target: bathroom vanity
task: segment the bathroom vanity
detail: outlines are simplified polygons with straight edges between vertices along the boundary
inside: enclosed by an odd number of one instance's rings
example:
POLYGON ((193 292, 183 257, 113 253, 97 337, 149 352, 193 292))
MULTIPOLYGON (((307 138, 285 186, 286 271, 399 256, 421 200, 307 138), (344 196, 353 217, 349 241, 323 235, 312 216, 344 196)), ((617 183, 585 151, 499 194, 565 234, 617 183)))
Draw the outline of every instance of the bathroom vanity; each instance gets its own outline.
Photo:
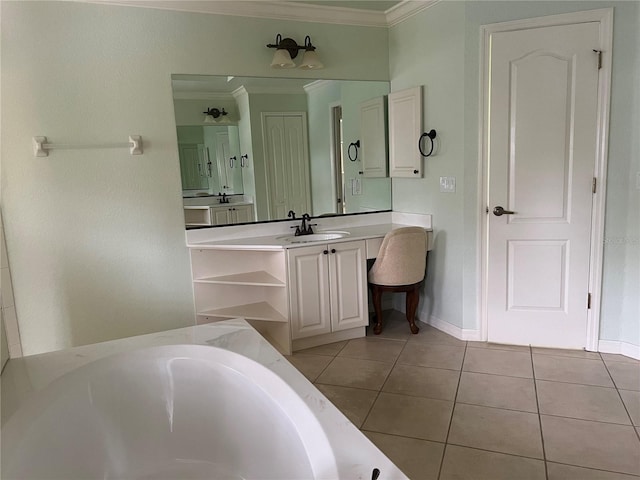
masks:
POLYGON ((196 315, 196 323, 200 324, 240 317, 244 318, 282 353, 289 354, 293 351, 342 340, 363 337, 369 320, 367 293, 367 259, 375 259, 386 232, 404 226, 423 226, 428 232, 430 250, 433 243, 430 215, 384 212, 363 215, 317 218, 312 220, 315 235, 294 236, 293 230, 301 220, 255 225, 222 227, 187 231, 187 243, 190 250, 196 315))

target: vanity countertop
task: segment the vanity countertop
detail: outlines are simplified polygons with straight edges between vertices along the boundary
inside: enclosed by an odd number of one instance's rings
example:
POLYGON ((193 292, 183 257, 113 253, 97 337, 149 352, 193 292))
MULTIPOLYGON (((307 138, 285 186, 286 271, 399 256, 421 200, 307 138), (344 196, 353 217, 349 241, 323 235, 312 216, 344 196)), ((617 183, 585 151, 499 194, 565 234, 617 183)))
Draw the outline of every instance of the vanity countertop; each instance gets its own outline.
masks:
POLYGON ((151 346, 184 344, 209 345, 238 353, 263 365, 287 382, 298 394, 314 413, 325 431, 333 449, 341 478, 369 480, 374 467, 380 469, 383 479, 407 479, 401 471, 348 420, 340 411, 254 329, 244 320, 236 319, 209 324, 183 328, 162 332, 67 349, 60 351, 10 360, 2 375, 2 416, 5 421, 23 402, 61 376, 88 363, 113 354, 151 346))
MULTIPOLYGON (((347 232, 349 235, 340 238, 328 240, 308 241, 300 243, 291 243, 286 240, 294 234, 286 234, 241 238, 213 241, 196 242, 187 244, 188 248, 209 249, 236 250, 277 250, 297 248, 334 243, 338 243, 359 240, 365 240, 383 237, 392 230, 403 227, 411 226, 411 225, 392 223, 385 223, 347 228, 330 228, 314 229, 315 233, 336 232, 347 232)), ((426 228, 427 232, 432 232, 432 228, 426 228)), ((299 239, 304 239, 304 236, 300 236, 299 239)))

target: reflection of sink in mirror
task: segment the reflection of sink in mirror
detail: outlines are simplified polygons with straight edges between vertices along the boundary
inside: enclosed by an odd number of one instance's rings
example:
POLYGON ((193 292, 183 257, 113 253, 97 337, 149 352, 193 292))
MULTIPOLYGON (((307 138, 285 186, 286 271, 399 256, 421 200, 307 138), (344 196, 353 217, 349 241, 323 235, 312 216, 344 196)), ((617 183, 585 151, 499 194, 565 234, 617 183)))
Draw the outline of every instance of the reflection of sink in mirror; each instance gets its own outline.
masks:
MULTIPOLYGON (((364 171, 363 157, 381 156, 386 159, 386 142, 363 144, 357 158, 352 146, 350 162, 348 148, 358 140, 365 141, 361 130, 372 131, 372 126, 362 122, 362 108, 375 99, 383 99, 389 92, 389 82, 244 77, 234 76, 172 75, 173 99, 184 197, 191 197, 197 192, 242 194, 253 201, 256 221, 286 219, 288 211, 308 212, 312 217, 391 210, 391 179, 384 173, 374 175, 364 171), (212 119, 203 113, 213 108, 228 114, 212 119)), ((385 131, 375 138, 385 138, 385 131)))
POLYGON ((283 240, 289 243, 306 243, 320 241, 325 241, 338 239, 346 237, 350 235, 350 232, 339 231, 330 231, 325 232, 320 232, 312 234, 296 236, 294 235, 289 235, 276 238, 279 240, 283 240))

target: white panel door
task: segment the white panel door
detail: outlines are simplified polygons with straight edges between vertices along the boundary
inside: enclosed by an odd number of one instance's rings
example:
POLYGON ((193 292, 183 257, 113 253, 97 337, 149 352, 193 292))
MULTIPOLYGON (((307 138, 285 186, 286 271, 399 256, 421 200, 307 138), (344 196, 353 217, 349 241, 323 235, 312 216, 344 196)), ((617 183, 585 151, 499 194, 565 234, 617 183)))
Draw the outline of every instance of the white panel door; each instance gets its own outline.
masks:
POLYGON ((489 145, 487 306, 488 340, 494 342, 583 349, 586 344, 587 306, 592 205, 592 190, 596 153, 598 79, 597 56, 592 52, 599 46, 599 23, 582 23, 491 34, 488 141, 489 145), (500 214, 499 207, 510 213, 500 214))
POLYGON ((331 332, 328 254, 326 246, 320 246, 288 249, 289 282, 290 286, 290 302, 291 328, 292 338, 296 339, 331 332))
POLYGON ((267 174, 269 202, 269 219, 285 219, 289 210, 294 210, 299 217, 304 213, 310 213, 310 191, 309 162, 306 114, 294 113, 262 113, 264 151, 267 174))
POLYGON ((368 311, 366 273, 366 252, 365 241, 355 241, 329 245, 329 263, 331 310, 331 324, 333 332, 368 325, 368 311))
POLYGON ((389 168, 391 177, 403 177, 420 178, 422 174, 422 158, 419 152, 418 144, 422 131, 422 91, 420 86, 409 89, 393 92, 388 97, 389 149, 389 168))

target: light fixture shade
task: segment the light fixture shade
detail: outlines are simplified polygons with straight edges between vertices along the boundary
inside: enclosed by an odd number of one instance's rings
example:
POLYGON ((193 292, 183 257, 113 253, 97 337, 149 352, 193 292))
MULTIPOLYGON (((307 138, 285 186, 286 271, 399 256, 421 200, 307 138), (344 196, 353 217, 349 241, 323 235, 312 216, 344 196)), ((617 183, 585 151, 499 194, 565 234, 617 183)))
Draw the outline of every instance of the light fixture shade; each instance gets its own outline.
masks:
POLYGON ((271 64, 271 68, 283 68, 281 69, 290 68, 294 68, 295 64, 291 58, 291 56, 287 50, 283 49, 277 49, 274 55, 273 60, 271 64))
POLYGON ((205 115, 204 118, 203 123, 207 123, 211 124, 216 123, 216 119, 214 119, 214 117, 209 115, 205 115))
POLYGON ((316 69, 320 69, 325 68, 323 64, 320 60, 315 50, 305 50, 303 57, 302 62, 298 68, 306 70, 316 69))

